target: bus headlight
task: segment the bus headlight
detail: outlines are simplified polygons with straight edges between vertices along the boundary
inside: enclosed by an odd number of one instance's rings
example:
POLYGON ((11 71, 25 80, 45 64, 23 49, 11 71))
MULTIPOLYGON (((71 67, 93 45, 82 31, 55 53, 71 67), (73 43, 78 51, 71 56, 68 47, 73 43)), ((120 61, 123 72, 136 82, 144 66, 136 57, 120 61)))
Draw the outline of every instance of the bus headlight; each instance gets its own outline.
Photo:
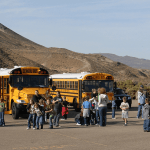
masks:
POLYGON ((15 100, 19 103, 27 103, 23 100, 15 100))

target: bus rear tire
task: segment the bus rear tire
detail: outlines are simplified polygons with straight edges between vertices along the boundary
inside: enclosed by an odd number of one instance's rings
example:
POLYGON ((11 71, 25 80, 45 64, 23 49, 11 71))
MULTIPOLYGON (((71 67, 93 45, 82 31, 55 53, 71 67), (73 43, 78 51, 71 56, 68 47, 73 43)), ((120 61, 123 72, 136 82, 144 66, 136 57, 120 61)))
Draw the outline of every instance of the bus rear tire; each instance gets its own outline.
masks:
POLYGON ((19 117, 19 112, 18 108, 17 108, 15 103, 13 101, 12 108, 12 118, 14 119, 18 119, 19 117))

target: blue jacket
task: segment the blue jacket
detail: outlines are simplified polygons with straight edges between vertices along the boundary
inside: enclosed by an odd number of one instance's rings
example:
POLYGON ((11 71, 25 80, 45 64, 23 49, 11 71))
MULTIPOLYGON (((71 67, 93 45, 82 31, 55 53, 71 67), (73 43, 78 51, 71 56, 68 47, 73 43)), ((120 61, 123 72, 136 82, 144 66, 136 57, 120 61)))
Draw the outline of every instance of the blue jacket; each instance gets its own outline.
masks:
POLYGON ((112 107, 116 107, 116 103, 115 100, 112 100, 112 107))
POLYGON ((84 109, 88 109, 91 108, 91 103, 88 101, 84 101, 83 103, 83 107, 84 109))

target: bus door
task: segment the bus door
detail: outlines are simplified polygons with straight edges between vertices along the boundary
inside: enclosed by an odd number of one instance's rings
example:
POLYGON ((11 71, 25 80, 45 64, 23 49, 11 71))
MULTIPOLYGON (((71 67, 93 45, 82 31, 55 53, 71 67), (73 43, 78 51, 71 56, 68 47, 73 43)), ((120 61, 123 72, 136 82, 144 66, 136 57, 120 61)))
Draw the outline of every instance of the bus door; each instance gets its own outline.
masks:
POLYGON ((4 101, 5 105, 5 111, 9 111, 9 86, 8 77, 2 77, 2 97, 4 101))
POLYGON ((78 108, 82 108, 81 107, 82 103, 81 105, 82 101, 82 80, 79 80, 79 104, 78 108))

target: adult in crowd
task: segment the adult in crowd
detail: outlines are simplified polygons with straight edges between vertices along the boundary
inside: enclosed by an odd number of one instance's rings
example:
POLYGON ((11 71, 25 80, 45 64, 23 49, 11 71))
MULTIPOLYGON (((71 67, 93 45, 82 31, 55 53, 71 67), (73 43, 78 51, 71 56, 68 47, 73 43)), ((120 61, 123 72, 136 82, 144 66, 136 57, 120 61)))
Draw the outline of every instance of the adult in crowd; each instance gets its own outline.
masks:
POLYGON ((91 103, 89 101, 89 97, 87 96, 86 95, 85 100, 82 105, 83 105, 83 111, 84 123, 87 127, 88 125, 88 123, 90 115, 91 103))
POLYGON ((106 126, 106 119, 107 107, 108 99, 109 101, 107 94, 106 96, 106 92, 105 88, 100 88, 99 91, 100 93, 98 99, 98 105, 100 120, 99 125, 102 126, 106 126))
POLYGON ((35 103, 39 103, 39 100, 43 98, 42 97, 41 94, 40 96, 38 90, 36 90, 35 93, 36 94, 32 96, 34 97, 32 98, 34 102, 35 103))
POLYGON ((145 100, 146 96, 145 97, 146 91, 144 95, 144 89, 143 85, 141 85, 139 90, 137 92, 138 108, 138 111, 137 116, 138 120, 140 117, 140 113, 142 108, 142 119, 143 117, 143 107, 145 103, 145 100))
POLYGON ((54 97, 53 101, 55 114, 54 117, 54 121, 53 122, 54 126, 59 127, 60 127, 59 124, 59 120, 61 113, 62 108, 62 104, 61 104, 63 101, 59 91, 57 91, 56 97, 54 97))

